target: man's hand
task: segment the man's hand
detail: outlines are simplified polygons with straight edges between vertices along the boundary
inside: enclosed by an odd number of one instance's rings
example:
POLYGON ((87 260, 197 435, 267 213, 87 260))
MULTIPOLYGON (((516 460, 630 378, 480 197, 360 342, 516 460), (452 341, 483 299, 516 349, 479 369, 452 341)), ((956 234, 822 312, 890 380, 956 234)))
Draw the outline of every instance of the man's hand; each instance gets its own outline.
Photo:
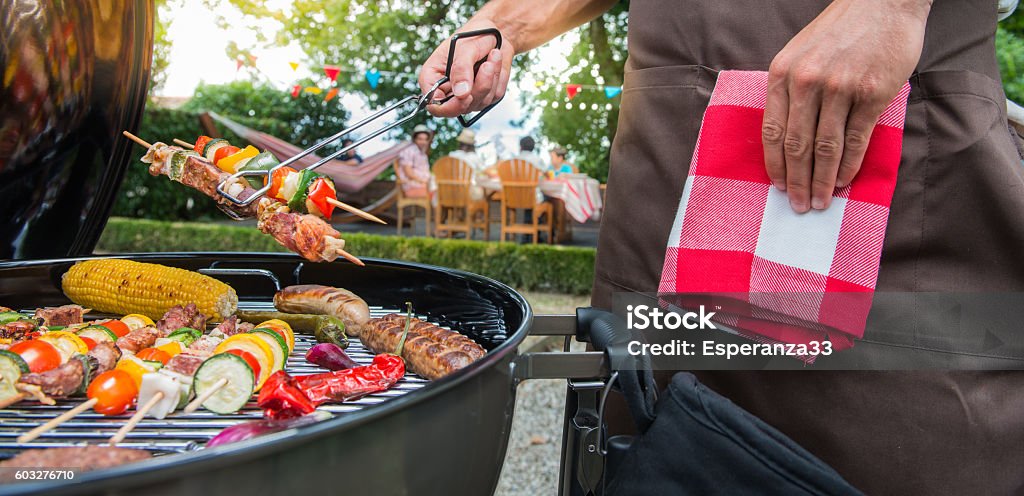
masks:
MULTIPOLYGON (((495 49, 495 38, 490 35, 461 39, 457 43, 451 71, 451 81, 442 86, 434 95, 434 99, 439 100, 450 94, 454 94, 454 98, 442 105, 430 106, 428 110, 434 115, 444 117, 453 117, 482 109, 503 97, 509 80, 512 60, 515 50, 510 40, 503 37, 501 49, 495 49), (486 58, 486 60, 474 74, 474 64, 486 58)), ((426 61, 420 71, 418 81, 421 88, 424 92, 428 91, 445 73, 450 43, 450 38, 440 45, 426 61)), ((459 32, 496 27, 492 22, 476 19, 466 24, 459 32)))
POLYGON ((767 99, 762 134, 767 172, 776 188, 787 191, 792 208, 799 213, 829 207, 834 188, 847 186, 859 171, 874 124, 916 67, 922 51, 925 24, 931 0, 836 0, 792 39, 774 59, 769 70, 767 99))

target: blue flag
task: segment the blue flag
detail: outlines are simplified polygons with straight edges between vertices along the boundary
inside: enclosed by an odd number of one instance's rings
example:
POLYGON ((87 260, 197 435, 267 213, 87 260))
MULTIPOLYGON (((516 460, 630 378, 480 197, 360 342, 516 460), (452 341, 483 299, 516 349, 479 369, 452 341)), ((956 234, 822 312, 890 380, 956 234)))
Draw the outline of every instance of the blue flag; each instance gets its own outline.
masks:
POLYGON ((365 71, 365 76, 371 88, 372 89, 376 89, 379 83, 381 74, 375 69, 365 71))
POLYGON ((606 98, 611 99, 618 95, 622 92, 622 86, 605 86, 604 91, 606 98))

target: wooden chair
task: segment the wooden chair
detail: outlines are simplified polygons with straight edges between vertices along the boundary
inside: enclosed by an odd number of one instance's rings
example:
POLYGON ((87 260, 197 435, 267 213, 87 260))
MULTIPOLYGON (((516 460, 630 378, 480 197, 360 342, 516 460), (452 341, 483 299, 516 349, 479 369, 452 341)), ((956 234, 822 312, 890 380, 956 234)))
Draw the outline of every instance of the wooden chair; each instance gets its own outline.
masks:
POLYGON ((537 202, 536 192, 542 173, 529 162, 522 160, 515 159, 498 162, 497 166, 502 183, 501 214, 501 240, 506 242, 508 234, 528 234, 532 236, 534 244, 538 243, 539 233, 546 232, 549 243, 553 242, 553 205, 547 201, 537 202), (518 223, 518 214, 519 210, 532 210, 532 218, 523 223, 518 223), (546 217, 545 222, 539 222, 542 216, 546 217))
POLYGON ((449 237, 455 232, 466 232, 466 239, 472 239, 474 229, 481 229, 484 233, 484 241, 491 238, 491 224, 490 220, 491 210, 486 198, 474 200, 472 196, 472 181, 475 171, 466 162, 450 157, 443 157, 434 164, 434 178, 437 183, 437 203, 434 207, 434 235, 438 237, 443 233, 449 237))
MULTIPOLYGON (((430 196, 413 198, 405 196, 402 186, 402 182, 400 178, 396 177, 396 196, 397 218, 397 234, 401 236, 404 222, 404 210, 408 207, 417 207, 422 208, 425 212, 425 235, 430 237, 431 225, 431 212, 432 208, 430 196)), ((411 220, 414 222, 416 217, 415 212, 411 220)))

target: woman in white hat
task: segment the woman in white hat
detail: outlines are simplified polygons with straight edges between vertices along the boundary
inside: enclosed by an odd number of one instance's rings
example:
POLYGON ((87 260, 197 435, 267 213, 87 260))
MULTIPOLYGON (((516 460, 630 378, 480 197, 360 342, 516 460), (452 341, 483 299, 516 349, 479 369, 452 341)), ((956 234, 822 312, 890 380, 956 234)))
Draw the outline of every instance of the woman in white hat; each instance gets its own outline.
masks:
POLYGON ((453 151, 449 156, 467 163, 477 172, 482 172, 485 167, 482 159, 476 151, 475 134, 471 129, 463 129, 456 139, 458 146, 457 150, 453 151))
POLYGON ((420 198, 429 196, 429 185, 431 177, 429 159, 428 155, 434 132, 422 124, 415 127, 412 134, 412 142, 417 146, 408 148, 401 152, 398 158, 398 165, 396 173, 402 183, 403 194, 407 197, 420 198))
POLYGON ((457 138, 458 149, 450 153, 449 156, 466 163, 473 169, 475 173, 472 178, 472 185, 470 191, 471 199, 478 200, 484 198, 484 192, 483 188, 477 185, 477 180, 484 176, 486 167, 482 158, 476 151, 475 134, 471 129, 463 129, 457 138))

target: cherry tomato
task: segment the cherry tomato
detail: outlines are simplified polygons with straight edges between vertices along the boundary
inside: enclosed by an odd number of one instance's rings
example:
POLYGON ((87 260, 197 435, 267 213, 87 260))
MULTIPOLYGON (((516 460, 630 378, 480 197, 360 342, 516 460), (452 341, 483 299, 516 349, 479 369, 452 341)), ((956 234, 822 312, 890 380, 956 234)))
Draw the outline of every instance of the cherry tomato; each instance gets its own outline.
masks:
POLYGON ((252 369, 254 374, 254 378, 258 383, 258 379, 260 376, 261 368, 258 361, 255 356, 250 353, 249 352, 237 349, 232 349, 225 352, 226 353, 235 355, 241 357, 252 369))
POLYGON ((240 151, 240 149, 234 146, 228 145, 220 148, 215 152, 214 159, 215 166, 220 160, 224 158, 240 151))
POLYGON ((112 331, 118 338, 122 337, 126 335, 131 331, 127 324, 119 320, 109 320, 111 321, 104 322, 99 325, 108 329, 112 331))
POLYGON ((172 358, 170 354, 163 350, 155 348, 146 348, 137 353, 136 355, 139 359, 153 361, 158 361, 165 365, 172 358))
POLYGON ((103 373, 96 377, 90 384, 86 393, 88 398, 98 400, 93 409, 98 413, 109 416, 123 414, 132 404, 138 395, 138 389, 130 375, 122 370, 115 369, 103 373))
POLYGON ((204 135, 199 137, 196 142, 193 150, 200 154, 202 154, 205 146, 208 142, 212 140, 212 138, 204 135))
POLYGON ((14 344, 8 350, 19 355, 28 365, 31 372, 36 373, 44 372, 58 367, 61 363, 61 356, 58 350, 50 343, 44 341, 34 340, 27 340, 14 344))
POLYGON ((86 345, 88 349, 89 350, 90 350, 94 349, 97 344, 94 340, 88 337, 79 336, 79 337, 86 345))

